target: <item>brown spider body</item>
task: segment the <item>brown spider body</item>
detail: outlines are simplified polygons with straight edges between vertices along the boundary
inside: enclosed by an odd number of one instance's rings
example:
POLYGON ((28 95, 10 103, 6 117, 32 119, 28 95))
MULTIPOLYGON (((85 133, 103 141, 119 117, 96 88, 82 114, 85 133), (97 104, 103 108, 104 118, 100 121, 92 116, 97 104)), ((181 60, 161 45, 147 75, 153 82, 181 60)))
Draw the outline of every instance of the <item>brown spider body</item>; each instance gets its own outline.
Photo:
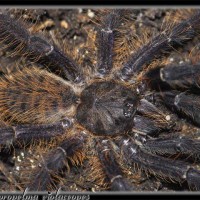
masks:
POLYGON ((112 10, 101 17, 98 24, 95 28, 96 47, 91 45, 91 61, 96 51, 96 62, 92 62, 92 67, 83 65, 61 50, 55 39, 50 40, 28 27, 25 22, 17 20, 6 11, 0 13, 0 36, 2 48, 12 56, 22 57, 22 61, 26 61, 28 65, 8 74, 3 75, 0 79, 0 118, 5 122, 0 129, 0 143, 3 149, 12 144, 14 146, 26 144, 31 146, 26 153, 30 155, 20 164, 19 180, 11 184, 21 189, 27 187, 31 190, 54 190, 65 185, 66 173, 75 166, 87 166, 84 172, 87 176, 85 179, 103 190, 107 189, 123 191, 137 190, 134 171, 137 167, 141 173, 152 174, 159 178, 181 183, 187 183, 190 189, 200 190, 200 171, 198 167, 190 162, 200 158, 200 143, 198 139, 180 136, 175 120, 179 120, 178 115, 183 114, 199 127, 199 96, 192 89, 199 89, 199 68, 193 66, 180 68, 176 66, 163 67, 159 62, 153 62, 177 46, 189 41, 199 32, 200 11, 179 12, 184 16, 180 19, 174 17, 174 23, 161 30, 160 34, 154 35, 149 39, 143 34, 144 41, 135 42, 139 37, 136 33, 131 44, 136 46, 133 52, 129 50, 124 38, 121 38, 124 43, 120 43, 120 29, 131 11, 125 10, 112 10), (122 52, 117 59, 115 54, 124 48, 127 53, 122 52), (185 89, 191 89, 189 93, 185 93, 185 89), (191 157, 192 161, 188 160, 184 157, 191 157))

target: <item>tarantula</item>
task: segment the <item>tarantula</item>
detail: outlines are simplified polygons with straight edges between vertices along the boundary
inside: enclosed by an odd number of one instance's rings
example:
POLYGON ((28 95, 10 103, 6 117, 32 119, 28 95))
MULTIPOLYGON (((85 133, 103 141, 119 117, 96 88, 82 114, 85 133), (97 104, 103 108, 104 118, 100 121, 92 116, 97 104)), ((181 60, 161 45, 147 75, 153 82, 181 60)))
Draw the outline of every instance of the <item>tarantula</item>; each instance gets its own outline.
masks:
MULTIPOLYGON (((147 39, 140 45, 136 42, 138 38, 136 33, 132 38, 138 48, 128 54, 127 59, 122 54, 123 62, 114 63, 114 59, 116 51, 115 47, 117 39, 121 46, 119 52, 123 49, 123 41, 119 42, 122 38, 119 31, 127 21, 130 10, 120 9, 106 11, 95 26, 96 56, 96 63, 93 61, 93 67, 82 67, 59 47, 55 40, 51 40, 27 27, 21 19, 17 19, 7 11, 1 11, 0 16, 0 33, 1 47, 12 56, 22 57, 28 64, 9 74, 3 74, 0 79, 0 106, 1 120, 6 123, 0 127, 0 142, 2 149, 8 146, 24 145, 25 150, 30 148, 34 159, 39 160, 34 169, 23 167, 18 182, 21 188, 27 188, 31 190, 42 190, 57 189, 66 178, 66 169, 82 165, 87 161, 88 166, 87 173, 92 182, 99 185, 104 189, 118 191, 135 191, 136 187, 133 180, 134 175, 133 171, 136 167, 141 171, 169 181, 180 183, 187 183, 191 190, 200 190, 200 171, 197 163, 200 153, 200 141, 184 134, 177 129, 177 120, 200 126, 199 111, 199 74, 200 66, 191 64, 162 66, 159 62, 153 62, 161 58, 176 47, 182 45, 198 35, 200 19, 200 10, 182 10, 178 13, 183 17, 178 18, 160 30, 160 34, 147 39)), ((91 57, 95 53, 91 51, 91 57)), ((174 10, 171 15, 176 14, 174 10)))

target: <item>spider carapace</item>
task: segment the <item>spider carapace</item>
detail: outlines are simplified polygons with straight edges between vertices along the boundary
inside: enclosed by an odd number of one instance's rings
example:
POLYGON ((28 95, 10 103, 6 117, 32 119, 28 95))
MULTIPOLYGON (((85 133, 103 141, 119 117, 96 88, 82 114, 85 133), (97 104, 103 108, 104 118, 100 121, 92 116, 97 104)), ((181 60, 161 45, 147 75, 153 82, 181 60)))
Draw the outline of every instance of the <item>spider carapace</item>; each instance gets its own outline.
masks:
MULTIPOLYGON (((151 179, 155 183, 157 179, 162 182, 174 182, 172 186, 179 185, 180 190, 200 190, 200 173, 199 166, 200 144, 199 139, 192 134, 188 135, 178 126, 182 123, 190 125, 198 130, 200 123, 199 119, 200 107, 199 101, 200 67, 198 63, 184 63, 183 65, 169 64, 163 61, 166 56, 175 49, 180 49, 184 44, 188 44, 194 38, 198 38, 200 19, 200 10, 174 10, 165 15, 159 34, 149 34, 147 29, 140 27, 142 31, 138 33, 137 26, 133 29, 129 29, 134 23, 129 16, 136 16, 136 11, 125 9, 112 9, 108 10, 98 10, 95 28, 92 32, 92 37, 86 42, 84 47, 89 53, 87 64, 71 51, 67 51, 55 38, 50 30, 50 36, 36 31, 39 26, 28 27, 28 19, 26 22, 16 17, 17 10, 3 10, 0 14, 0 36, 2 51, 10 60, 17 56, 20 64, 8 73, 3 68, 0 80, 0 112, 1 122, 0 134, 1 154, 8 148, 18 149, 24 147, 25 156, 21 162, 14 163, 17 170, 9 174, 9 179, 5 179, 12 190, 22 190, 26 188, 30 190, 54 190, 60 188, 66 190, 73 190, 73 186, 67 187, 73 182, 85 191, 98 190, 137 191, 144 177, 146 181, 151 179), (81 173, 77 179, 77 174, 70 178, 69 177, 73 170, 81 168, 81 173), (127 32, 122 29, 128 28, 127 32), (130 33, 127 37, 125 33, 130 33)), ((0 169, 2 174, 6 174, 6 169, 1 162, 0 169)))
POLYGON ((77 118, 79 123, 85 127, 85 128, 93 133, 103 135, 113 135, 122 134, 129 130, 133 124, 133 117, 137 107, 138 99, 137 94, 130 89, 116 83, 112 82, 97 82, 92 84, 83 91, 81 97, 81 103, 77 110, 77 118))

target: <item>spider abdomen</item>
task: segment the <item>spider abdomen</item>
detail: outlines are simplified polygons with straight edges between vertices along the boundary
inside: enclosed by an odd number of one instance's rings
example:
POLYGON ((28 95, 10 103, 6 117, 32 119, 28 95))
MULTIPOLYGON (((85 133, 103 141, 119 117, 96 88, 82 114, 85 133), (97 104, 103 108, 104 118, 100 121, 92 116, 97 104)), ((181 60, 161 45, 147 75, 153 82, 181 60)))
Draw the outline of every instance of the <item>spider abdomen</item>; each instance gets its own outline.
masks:
POLYGON ((124 86, 117 84, 113 82, 108 82, 97 82, 92 84, 83 91, 81 95, 81 103, 78 108, 77 113, 77 118, 78 122, 82 125, 88 130, 96 134, 103 134, 109 135, 122 134, 129 129, 133 122, 133 118, 136 110, 137 105, 139 100, 135 92, 128 88, 124 86))
POLYGON ((70 86, 64 81, 60 78, 44 70, 39 70, 35 68, 30 70, 26 69, 11 76, 9 76, 4 79, 0 80, 0 108, 1 116, 11 121, 16 121, 24 123, 46 123, 58 121, 67 115, 70 116, 70 113, 73 113, 76 96, 74 92, 70 86))

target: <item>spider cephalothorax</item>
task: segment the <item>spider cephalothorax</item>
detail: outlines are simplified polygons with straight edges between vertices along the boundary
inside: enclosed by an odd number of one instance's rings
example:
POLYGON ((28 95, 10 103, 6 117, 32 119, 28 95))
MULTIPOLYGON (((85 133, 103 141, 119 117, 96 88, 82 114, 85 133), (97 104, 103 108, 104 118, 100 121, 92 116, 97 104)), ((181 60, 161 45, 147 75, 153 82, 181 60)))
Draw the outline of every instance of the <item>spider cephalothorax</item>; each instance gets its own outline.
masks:
POLYGON ((78 108, 77 112, 77 116, 78 122, 84 126, 88 130, 96 134, 105 135, 111 135, 122 134, 129 130, 133 123, 133 119, 137 106, 138 102, 138 98, 135 92, 123 86, 113 82, 96 82, 89 86, 82 92, 81 99, 81 104, 78 108))
MULTIPOLYGON (((16 18, 17 14, 24 13, 17 10, 5 10, 0 13, 0 38, 2 55, 6 55, 10 59, 17 57, 18 65, 9 72, 7 65, 4 70, 2 62, 0 85, 0 112, 1 122, 0 135, 1 153, 11 145, 15 151, 23 146, 26 155, 22 162, 16 162, 21 159, 15 160, 16 170, 7 180, 10 188, 23 190, 27 187, 31 190, 51 190, 60 188, 74 190, 69 184, 70 180, 69 175, 74 166, 82 167, 82 178, 71 177, 72 182, 87 190, 120 190, 133 191, 138 189, 141 183, 134 179, 142 180, 142 176, 152 174, 157 177, 180 184, 181 189, 200 190, 200 172, 198 164, 200 155, 200 141, 194 137, 195 133, 188 136, 185 130, 185 123, 198 132, 200 123, 199 94, 199 63, 187 64, 180 66, 168 64, 162 60, 162 56, 191 40, 199 34, 200 10, 184 10, 171 12, 165 19, 159 33, 150 35, 146 28, 141 28, 142 33, 137 33, 137 25, 134 30, 129 28, 130 15, 135 17, 136 13, 124 9, 96 12, 99 18, 89 40, 79 52, 88 49, 89 56, 85 54, 82 58, 77 56, 77 52, 74 60, 72 51, 65 51, 50 31, 52 38, 48 39, 41 33, 37 33, 37 23, 32 27, 28 27, 28 23, 16 18), (173 23, 169 22, 169 16, 173 19, 173 23), (141 175, 138 179, 137 168, 141 175), (128 28, 127 32, 122 29, 128 28), (83 62, 87 60, 87 65, 83 62)), ((4 163, 0 163, 0 170, 4 175, 7 171, 4 163)))

